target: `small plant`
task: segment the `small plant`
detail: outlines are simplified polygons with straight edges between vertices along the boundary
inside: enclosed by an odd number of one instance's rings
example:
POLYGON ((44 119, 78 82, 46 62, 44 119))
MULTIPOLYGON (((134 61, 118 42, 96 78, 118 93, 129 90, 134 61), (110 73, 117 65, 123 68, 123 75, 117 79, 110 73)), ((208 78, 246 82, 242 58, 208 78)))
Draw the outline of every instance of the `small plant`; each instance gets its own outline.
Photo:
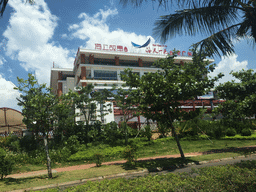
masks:
POLYGON ((142 131, 142 136, 147 138, 149 142, 152 136, 152 132, 150 126, 151 125, 146 125, 148 126, 145 126, 143 133, 142 131))
POLYGON ((250 129, 246 128, 248 129, 243 129, 241 132, 241 136, 251 136, 251 134, 252 134, 250 129))
POLYGON ((100 167, 103 161, 104 156, 102 154, 98 153, 96 153, 96 155, 95 153, 93 157, 94 157, 95 164, 96 162, 96 167, 100 167))
POLYGON ((130 145, 126 146, 126 147, 123 154, 125 159, 127 160, 126 164, 128 167, 132 167, 135 166, 136 157, 136 153, 137 149, 136 146, 132 145, 130 145))
POLYGON ((4 149, 0 148, 0 179, 2 180, 4 176, 5 176, 9 175, 12 171, 13 166, 14 164, 12 160, 8 158, 4 149))
POLYGON ((236 130, 232 128, 228 128, 226 132, 226 135, 229 136, 235 136, 236 134, 236 130))

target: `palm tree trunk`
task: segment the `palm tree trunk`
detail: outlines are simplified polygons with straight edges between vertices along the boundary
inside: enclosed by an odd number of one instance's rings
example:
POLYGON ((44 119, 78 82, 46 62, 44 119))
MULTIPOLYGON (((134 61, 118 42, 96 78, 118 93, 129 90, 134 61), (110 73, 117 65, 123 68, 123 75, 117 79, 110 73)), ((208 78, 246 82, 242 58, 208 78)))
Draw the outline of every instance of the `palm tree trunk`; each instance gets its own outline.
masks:
POLYGON ((52 174, 51 163, 51 159, 50 159, 48 146, 47 137, 45 133, 43 136, 45 148, 46 155, 47 159, 47 163, 48 177, 51 178, 52 178, 52 174))

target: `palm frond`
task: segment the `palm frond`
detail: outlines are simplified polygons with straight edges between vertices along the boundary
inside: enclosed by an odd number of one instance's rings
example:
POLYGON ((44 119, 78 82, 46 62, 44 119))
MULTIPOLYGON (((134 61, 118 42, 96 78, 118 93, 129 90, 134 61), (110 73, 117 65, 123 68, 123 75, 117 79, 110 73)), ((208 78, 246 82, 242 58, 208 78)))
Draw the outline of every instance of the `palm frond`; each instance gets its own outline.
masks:
POLYGON ((209 56, 211 56, 214 54, 221 56, 221 52, 224 55, 228 55, 232 53, 234 53, 234 46, 233 41, 236 37, 237 39, 237 33, 238 29, 241 24, 242 23, 239 23, 216 33, 215 33, 209 37, 206 38, 192 45, 192 47, 196 50, 198 50, 199 54, 201 53, 205 53, 209 56))
POLYGON ((0 16, 2 17, 3 14, 5 10, 6 6, 8 2, 8 0, 1 0, 0 3, 0 8, 1 6, 0 11, 0 16))
POLYGON ((159 17, 161 18, 155 22, 155 28, 153 29, 155 37, 160 37, 160 41, 165 42, 169 38, 175 37, 177 35, 195 35, 199 33, 204 34, 211 34, 226 28, 228 25, 232 25, 237 20, 239 15, 236 9, 231 7, 222 7, 216 6, 218 7, 205 7, 193 9, 189 9, 180 11, 178 11, 174 14, 167 15, 159 17))

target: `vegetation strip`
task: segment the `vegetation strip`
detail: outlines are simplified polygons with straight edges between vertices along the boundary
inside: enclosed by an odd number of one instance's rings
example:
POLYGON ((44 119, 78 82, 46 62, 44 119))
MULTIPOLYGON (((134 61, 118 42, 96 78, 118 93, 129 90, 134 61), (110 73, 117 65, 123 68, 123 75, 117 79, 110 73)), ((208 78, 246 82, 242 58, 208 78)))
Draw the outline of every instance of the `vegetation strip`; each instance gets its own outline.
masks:
POLYGON ((151 170, 143 169, 145 170, 129 173, 121 173, 113 175, 102 176, 93 178, 83 179, 72 181, 61 183, 54 184, 38 187, 33 187, 25 189, 16 190, 10 191, 13 192, 18 192, 33 191, 40 190, 40 191, 48 189, 57 188, 62 188, 62 189, 70 187, 87 183, 89 181, 99 181, 105 179, 113 179, 127 177, 133 177, 144 176, 153 172, 159 172, 170 170, 176 169, 174 168, 180 169, 186 166, 191 166, 196 164, 198 165, 203 164, 216 162, 229 160, 241 158, 252 157, 256 157, 256 154, 251 154, 253 155, 236 156, 238 157, 228 158, 218 159, 207 161, 201 161, 197 163, 193 163, 183 164, 173 165, 169 167, 157 167, 154 169, 149 169, 151 170))

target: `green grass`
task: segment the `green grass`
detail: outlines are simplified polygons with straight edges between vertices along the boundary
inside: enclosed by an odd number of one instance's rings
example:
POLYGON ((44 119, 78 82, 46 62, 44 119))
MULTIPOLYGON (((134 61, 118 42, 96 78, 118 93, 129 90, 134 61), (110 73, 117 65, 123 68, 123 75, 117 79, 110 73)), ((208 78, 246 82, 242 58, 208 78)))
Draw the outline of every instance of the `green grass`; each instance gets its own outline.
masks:
MULTIPOLYGON (((145 177, 139 177, 132 179, 127 179, 123 178, 108 180, 104 180, 97 182, 87 182, 86 184, 70 188, 65 190, 66 191, 78 192, 89 191, 109 191, 113 192, 126 191, 174 191, 172 192, 181 191, 187 191, 191 192, 198 191, 209 191, 213 192, 218 191, 236 191, 240 192, 249 191, 255 191, 256 185, 256 161, 247 161, 232 165, 210 167, 206 167, 198 170, 195 170, 190 173, 185 173, 177 174, 169 173, 165 175, 154 175, 156 176, 149 175, 145 177)), ((60 191, 57 189, 50 189, 46 192, 55 192, 60 191)))
MULTIPOLYGON (((239 152, 237 147, 242 147, 256 145, 256 140, 212 140, 213 144, 208 140, 192 140, 190 141, 180 141, 184 153, 199 152, 223 152, 221 151, 228 152, 239 152)), ((138 158, 147 157, 163 156, 164 155, 179 154, 179 151, 175 141, 170 138, 164 138, 148 142, 146 139, 137 139, 132 141, 136 142, 139 146, 138 151, 138 158)), ((17 173, 33 171, 42 170, 46 169, 46 165, 34 165, 24 164, 26 165, 17 164, 14 168, 14 172, 12 173, 17 173)), ((80 161, 66 162, 59 163, 51 165, 53 168, 64 167, 82 164, 89 163, 93 163, 89 161, 81 160, 80 161)), ((105 162, 110 161, 122 160, 123 159, 120 155, 115 157, 109 157, 104 159, 105 162)), ((92 148, 83 148, 84 152, 88 154, 90 150, 94 151, 97 150, 97 146, 93 146, 92 148)), ((102 145, 98 146, 98 147, 102 148, 102 145)), ((104 145, 105 148, 109 145, 104 145)))
MULTIPOLYGON (((175 165, 179 164, 184 163, 180 158, 170 158, 168 159, 159 159, 148 161, 140 161, 136 163, 136 167, 132 169, 130 167, 129 169, 123 165, 113 165, 107 166, 95 167, 85 170, 78 170, 74 171, 57 173, 53 174, 53 179, 48 179, 46 175, 42 176, 38 176, 29 178, 23 178, 19 179, 7 178, 0 182, 0 191, 7 191, 34 187, 60 183, 77 180, 84 179, 92 178, 102 176, 111 175, 121 173, 135 172, 140 170, 147 169, 150 171, 154 171, 154 168, 159 167, 170 167, 171 165, 175 165)), ((229 157, 233 157, 241 155, 240 153, 219 153, 215 154, 212 154, 194 157, 188 157, 185 163, 203 161, 217 159, 229 157)))

